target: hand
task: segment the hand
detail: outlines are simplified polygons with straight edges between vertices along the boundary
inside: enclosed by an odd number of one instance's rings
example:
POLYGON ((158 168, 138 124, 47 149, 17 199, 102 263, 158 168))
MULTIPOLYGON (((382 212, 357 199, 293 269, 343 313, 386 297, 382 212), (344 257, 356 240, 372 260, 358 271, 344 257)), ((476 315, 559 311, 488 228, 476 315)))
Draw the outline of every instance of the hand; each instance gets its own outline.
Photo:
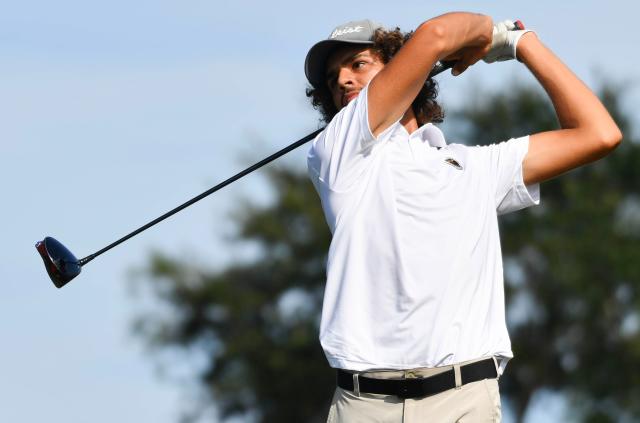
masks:
POLYGON ((443 23, 447 29, 446 37, 448 42, 443 50, 447 53, 440 57, 440 62, 455 62, 451 73, 456 76, 462 73, 469 67, 473 65, 483 58, 490 50, 492 45, 493 23, 490 17, 483 15, 464 13, 453 13, 442 16, 449 19, 443 23))
POLYGON ((486 56, 490 49, 490 45, 489 44, 485 46, 473 47, 466 47, 451 55, 444 58, 441 62, 453 62, 452 75, 457 76, 486 56))
POLYGON ((526 30, 520 21, 513 22, 509 20, 504 21, 494 25, 493 30, 493 38, 491 47, 489 51, 482 59, 487 63, 493 63, 497 61, 504 61, 511 60, 516 58, 518 40, 527 32, 533 32, 530 30, 526 30))

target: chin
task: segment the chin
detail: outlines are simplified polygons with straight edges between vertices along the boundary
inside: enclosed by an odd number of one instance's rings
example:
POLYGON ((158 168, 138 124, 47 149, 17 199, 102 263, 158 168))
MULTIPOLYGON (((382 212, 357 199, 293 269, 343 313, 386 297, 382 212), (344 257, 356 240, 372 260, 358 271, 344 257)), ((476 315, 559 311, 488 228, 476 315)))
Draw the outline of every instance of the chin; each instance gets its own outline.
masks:
POLYGON ((351 99, 346 101, 342 106, 341 108, 347 107, 346 106, 357 98, 357 96, 352 98, 351 99))

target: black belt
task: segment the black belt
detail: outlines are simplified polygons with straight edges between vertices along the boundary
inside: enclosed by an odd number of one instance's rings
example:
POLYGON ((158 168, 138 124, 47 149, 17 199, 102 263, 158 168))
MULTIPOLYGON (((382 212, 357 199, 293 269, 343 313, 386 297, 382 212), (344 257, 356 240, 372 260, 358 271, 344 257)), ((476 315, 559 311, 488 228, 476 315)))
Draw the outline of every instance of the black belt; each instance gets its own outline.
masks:
MULTIPOLYGON (((437 394, 456 387, 454 368, 430 377, 401 379, 378 379, 358 375, 359 392, 388 395, 394 395, 404 399, 411 398, 417 398, 437 394)), ((492 379, 497 377, 497 373, 494 360, 491 358, 460 366, 461 385, 485 379, 492 379)), ((353 374, 338 368, 337 373, 337 383, 340 388, 354 392, 353 374)))

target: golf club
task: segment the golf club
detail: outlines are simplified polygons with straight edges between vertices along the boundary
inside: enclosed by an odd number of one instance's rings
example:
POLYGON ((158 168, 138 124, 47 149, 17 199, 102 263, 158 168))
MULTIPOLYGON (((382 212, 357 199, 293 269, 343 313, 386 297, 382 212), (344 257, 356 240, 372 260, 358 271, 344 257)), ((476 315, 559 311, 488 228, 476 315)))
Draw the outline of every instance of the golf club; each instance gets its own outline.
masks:
MULTIPOLYGON (((45 237, 42 241, 38 241, 35 246, 43 261, 46 269, 55 287, 60 288, 79 275, 83 266, 98 256, 189 206, 274 160, 315 138, 324 128, 320 128, 297 141, 260 161, 168 212, 96 252, 79 260, 62 243, 51 237, 45 237)), ((452 61, 444 61, 436 64, 430 73, 429 77, 435 76, 452 67, 456 63, 452 61)))

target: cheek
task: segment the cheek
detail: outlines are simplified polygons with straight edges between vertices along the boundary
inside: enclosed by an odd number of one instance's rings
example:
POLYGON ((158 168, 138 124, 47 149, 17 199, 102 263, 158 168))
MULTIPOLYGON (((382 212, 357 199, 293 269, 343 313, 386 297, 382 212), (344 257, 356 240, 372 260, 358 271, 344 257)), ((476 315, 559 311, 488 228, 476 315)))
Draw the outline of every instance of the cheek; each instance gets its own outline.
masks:
POLYGON ((368 79, 369 81, 379 73, 383 68, 383 66, 376 66, 375 68, 371 69, 371 70, 368 74, 368 79))
POLYGON ((338 110, 341 108, 341 104, 342 94, 339 92, 335 91, 331 91, 331 97, 333 101, 334 104, 338 110))

